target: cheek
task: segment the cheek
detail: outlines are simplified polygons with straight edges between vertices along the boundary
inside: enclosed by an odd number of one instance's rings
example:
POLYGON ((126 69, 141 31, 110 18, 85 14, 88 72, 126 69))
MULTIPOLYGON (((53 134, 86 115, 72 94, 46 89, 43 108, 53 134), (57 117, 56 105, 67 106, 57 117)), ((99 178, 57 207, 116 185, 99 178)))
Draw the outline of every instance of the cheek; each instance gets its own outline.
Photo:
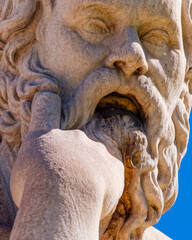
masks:
POLYGON ((62 79, 64 85, 69 88, 74 89, 80 84, 87 75, 102 64, 107 55, 108 51, 107 47, 101 44, 94 45, 89 43, 81 38, 77 33, 72 31, 67 28, 64 27, 55 29, 54 34, 50 37, 48 45, 46 43, 47 49, 44 51, 49 54, 47 59, 49 67, 52 71, 54 75, 57 79, 62 79))
POLYGON ((170 50, 168 54, 164 57, 160 59, 149 59, 149 76, 153 81, 155 85, 158 89, 164 99, 168 109, 172 108, 173 104, 175 106, 177 100, 181 92, 184 80, 185 72, 185 59, 183 51, 176 51, 170 50))

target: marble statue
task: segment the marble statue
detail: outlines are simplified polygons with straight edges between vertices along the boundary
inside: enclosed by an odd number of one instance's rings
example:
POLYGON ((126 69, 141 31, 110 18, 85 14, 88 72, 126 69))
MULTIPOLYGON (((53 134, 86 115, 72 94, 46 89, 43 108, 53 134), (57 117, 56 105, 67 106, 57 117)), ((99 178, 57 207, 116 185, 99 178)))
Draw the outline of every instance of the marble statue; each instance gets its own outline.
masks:
POLYGON ((178 168, 186 150, 189 133, 189 115, 191 106, 192 52, 192 0, 30 0, 0 0, 0 146, 0 239, 23 240, 141 240, 145 229, 157 223, 163 213, 171 207, 177 197, 178 187, 178 168))

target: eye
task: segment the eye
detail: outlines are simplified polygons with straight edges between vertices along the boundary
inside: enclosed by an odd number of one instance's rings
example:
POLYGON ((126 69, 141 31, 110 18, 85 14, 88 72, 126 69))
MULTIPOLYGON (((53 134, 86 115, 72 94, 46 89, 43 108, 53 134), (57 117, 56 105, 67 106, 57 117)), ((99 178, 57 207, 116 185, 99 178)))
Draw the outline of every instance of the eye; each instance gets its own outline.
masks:
POLYGON ((84 22, 82 28, 85 32, 92 34, 102 34, 109 33, 110 31, 106 24, 103 20, 96 18, 94 19, 89 19, 84 22))
POLYGON ((95 43, 100 42, 104 40, 109 36, 110 30, 106 23, 102 20, 98 18, 93 18, 89 19, 86 19, 81 25, 80 30, 79 32, 82 37, 86 40, 90 42, 95 43))
POLYGON ((142 36, 141 35, 141 40, 144 46, 152 56, 159 58, 165 56, 167 53, 169 45, 169 36, 167 32, 163 30, 151 30, 151 31, 147 33, 142 36))

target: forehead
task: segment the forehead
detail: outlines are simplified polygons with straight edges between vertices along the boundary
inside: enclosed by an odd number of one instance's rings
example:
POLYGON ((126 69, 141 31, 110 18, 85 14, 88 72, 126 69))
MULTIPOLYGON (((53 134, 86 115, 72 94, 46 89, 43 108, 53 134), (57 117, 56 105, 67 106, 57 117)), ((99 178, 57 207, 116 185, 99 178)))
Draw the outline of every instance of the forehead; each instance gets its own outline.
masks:
POLYGON ((128 18, 133 18, 133 14, 137 15, 137 19, 139 16, 150 17, 156 16, 160 17, 163 16, 167 18, 171 18, 176 21, 181 18, 181 1, 183 0, 64 0, 66 1, 61 0, 57 0, 56 3, 56 9, 58 9, 61 11, 68 12, 68 13, 74 10, 77 11, 80 9, 84 8, 88 8, 90 6, 96 6, 99 8, 111 9, 111 11, 116 11, 122 13, 120 14, 124 13, 127 17, 128 18))

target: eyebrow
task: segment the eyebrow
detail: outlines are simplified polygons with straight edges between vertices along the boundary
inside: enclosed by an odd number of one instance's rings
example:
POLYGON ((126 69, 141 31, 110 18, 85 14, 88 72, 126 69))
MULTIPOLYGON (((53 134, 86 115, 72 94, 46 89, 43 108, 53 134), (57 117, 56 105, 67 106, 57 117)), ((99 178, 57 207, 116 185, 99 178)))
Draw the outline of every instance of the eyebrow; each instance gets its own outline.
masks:
POLYGON ((95 13, 99 15, 103 15, 104 12, 105 14, 108 13, 113 14, 117 12, 117 11, 118 10, 113 7, 103 4, 94 4, 96 3, 89 5, 82 6, 84 7, 81 9, 89 12, 90 10, 90 13, 95 13))
MULTIPOLYGON (((127 12, 128 13, 131 8, 136 7, 138 1, 136 0, 79 0, 80 2, 79 6, 81 6, 85 9, 87 9, 91 7, 99 8, 110 10, 120 10, 122 9, 125 13, 127 12)), ((154 13, 154 18, 159 16, 161 18, 170 19, 170 13, 165 10, 162 11, 164 12, 158 10, 160 9, 153 8, 153 11, 151 11, 151 7, 153 6, 150 7, 147 2, 150 1, 148 2, 152 1, 150 0, 146 1, 143 1, 144 7, 141 5, 139 12, 142 11, 143 15, 148 15, 151 17, 152 17, 151 12, 154 13)), ((160 0, 155 3, 157 4, 161 4, 161 0, 160 0)))
MULTIPOLYGON (((99 12, 98 10, 101 10, 101 15, 103 10, 104 11, 113 14, 113 12, 119 12, 121 17, 122 16, 121 12, 121 8, 128 20, 129 18, 129 12, 131 8, 135 7, 135 4, 139 1, 133 0, 84 0, 80 0, 80 2, 79 7, 80 5, 82 10, 95 10, 99 12)), ((138 16, 136 16, 136 17, 141 24, 142 26, 142 22, 148 22, 153 21, 158 23, 162 23, 167 21, 170 25, 168 26, 174 26, 176 30, 177 26, 178 27, 176 22, 170 17, 170 13, 165 11, 159 11, 159 9, 153 8, 153 12, 151 10, 152 6, 148 5, 144 0, 143 3, 147 7, 143 8, 142 5, 139 10, 137 12, 138 16), (143 16, 147 16, 147 21, 143 20, 143 16), (141 12, 142 14, 139 13, 141 12), (152 15, 151 12, 153 13, 152 15)), ((133 21, 132 18, 130 22, 134 23, 134 19, 133 21)), ((159 2, 159 4, 161 4, 161 0, 159 2)), ((166 25, 165 28, 167 29, 166 25)))

